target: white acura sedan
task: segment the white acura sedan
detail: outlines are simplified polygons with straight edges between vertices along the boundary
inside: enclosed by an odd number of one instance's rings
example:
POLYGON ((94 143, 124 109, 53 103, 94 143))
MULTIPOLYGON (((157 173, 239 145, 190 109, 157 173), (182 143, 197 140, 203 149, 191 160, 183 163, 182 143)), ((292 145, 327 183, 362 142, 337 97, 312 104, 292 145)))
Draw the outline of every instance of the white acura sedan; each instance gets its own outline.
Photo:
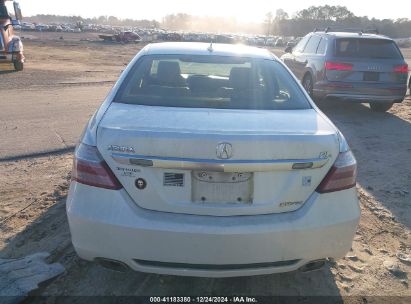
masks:
POLYGON ((74 166, 67 204, 67 210, 73 245, 80 258, 97 261, 114 269, 130 268, 138 271, 165 274, 212 277, 247 276, 299 270, 305 271, 319 269, 327 258, 341 258, 349 250, 359 221, 360 211, 356 190, 356 161, 343 135, 316 106, 289 70, 268 50, 236 45, 193 43, 160 43, 148 45, 134 58, 108 96, 87 125, 75 152, 74 166))

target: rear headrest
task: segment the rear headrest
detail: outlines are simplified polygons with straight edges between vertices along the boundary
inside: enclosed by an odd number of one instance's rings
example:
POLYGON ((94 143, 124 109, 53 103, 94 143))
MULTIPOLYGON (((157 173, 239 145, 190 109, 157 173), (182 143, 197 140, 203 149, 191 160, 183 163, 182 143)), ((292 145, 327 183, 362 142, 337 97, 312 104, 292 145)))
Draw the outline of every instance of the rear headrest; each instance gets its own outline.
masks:
POLYGON ((191 91, 196 92, 208 92, 214 89, 216 89, 211 78, 210 78, 206 76, 195 75, 191 76, 187 79, 188 85, 191 91))
POLYGON ((181 84, 182 77, 180 67, 178 62, 172 61, 160 61, 158 64, 157 75, 157 79, 161 84, 166 85, 177 85, 181 84))
POLYGON ((229 77, 230 84, 233 89, 242 90, 248 89, 252 87, 252 75, 251 68, 241 67, 233 67, 231 70, 230 75, 230 79, 229 77))

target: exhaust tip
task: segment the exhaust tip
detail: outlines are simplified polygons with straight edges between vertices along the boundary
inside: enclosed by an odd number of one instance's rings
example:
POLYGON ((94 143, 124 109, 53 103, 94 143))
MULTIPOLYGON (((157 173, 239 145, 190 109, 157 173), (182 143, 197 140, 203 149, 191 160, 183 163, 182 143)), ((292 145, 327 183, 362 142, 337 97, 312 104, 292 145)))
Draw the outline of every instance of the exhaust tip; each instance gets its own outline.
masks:
POLYGON ((304 265, 299 269, 300 271, 306 273, 304 272, 309 272, 319 270, 325 265, 326 260, 324 259, 319 259, 321 260, 317 260, 311 261, 304 265))
POLYGON ((122 262, 115 260, 103 258, 95 258, 94 261, 103 267, 110 270, 117 272, 126 272, 129 270, 129 266, 122 262))

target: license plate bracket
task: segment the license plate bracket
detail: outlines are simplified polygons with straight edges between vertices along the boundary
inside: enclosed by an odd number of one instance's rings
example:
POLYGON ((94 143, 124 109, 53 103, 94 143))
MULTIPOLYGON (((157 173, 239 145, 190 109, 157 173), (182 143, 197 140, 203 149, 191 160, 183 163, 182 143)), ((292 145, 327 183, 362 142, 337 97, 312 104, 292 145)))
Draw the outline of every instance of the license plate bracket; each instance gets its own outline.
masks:
POLYGON ((252 202, 253 173, 239 173, 192 171, 192 201, 196 203, 247 204, 253 203, 252 202))

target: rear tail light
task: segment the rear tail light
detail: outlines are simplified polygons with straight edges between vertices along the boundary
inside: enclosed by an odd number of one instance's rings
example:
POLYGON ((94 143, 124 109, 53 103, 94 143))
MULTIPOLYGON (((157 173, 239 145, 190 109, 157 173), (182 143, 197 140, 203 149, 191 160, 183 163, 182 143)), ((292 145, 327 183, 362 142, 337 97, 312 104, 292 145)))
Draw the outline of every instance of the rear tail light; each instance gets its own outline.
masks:
POLYGON ((394 72, 397 73, 408 73, 408 65, 406 64, 404 65, 398 65, 394 67, 394 72))
POLYGON ((96 147, 80 143, 76 150, 73 165, 72 180, 86 185, 113 190, 118 190, 122 188, 122 186, 98 151, 96 147))
POLYGON ((326 62, 325 63, 325 69, 328 70, 348 71, 351 71, 353 68, 354 67, 350 64, 346 63, 330 62, 328 61, 326 62))
POLYGON ((325 193, 343 190, 351 188, 356 185, 357 165, 356 160, 354 156, 350 150, 345 152, 340 152, 339 156, 332 167, 318 187, 316 191, 320 193, 325 193))

